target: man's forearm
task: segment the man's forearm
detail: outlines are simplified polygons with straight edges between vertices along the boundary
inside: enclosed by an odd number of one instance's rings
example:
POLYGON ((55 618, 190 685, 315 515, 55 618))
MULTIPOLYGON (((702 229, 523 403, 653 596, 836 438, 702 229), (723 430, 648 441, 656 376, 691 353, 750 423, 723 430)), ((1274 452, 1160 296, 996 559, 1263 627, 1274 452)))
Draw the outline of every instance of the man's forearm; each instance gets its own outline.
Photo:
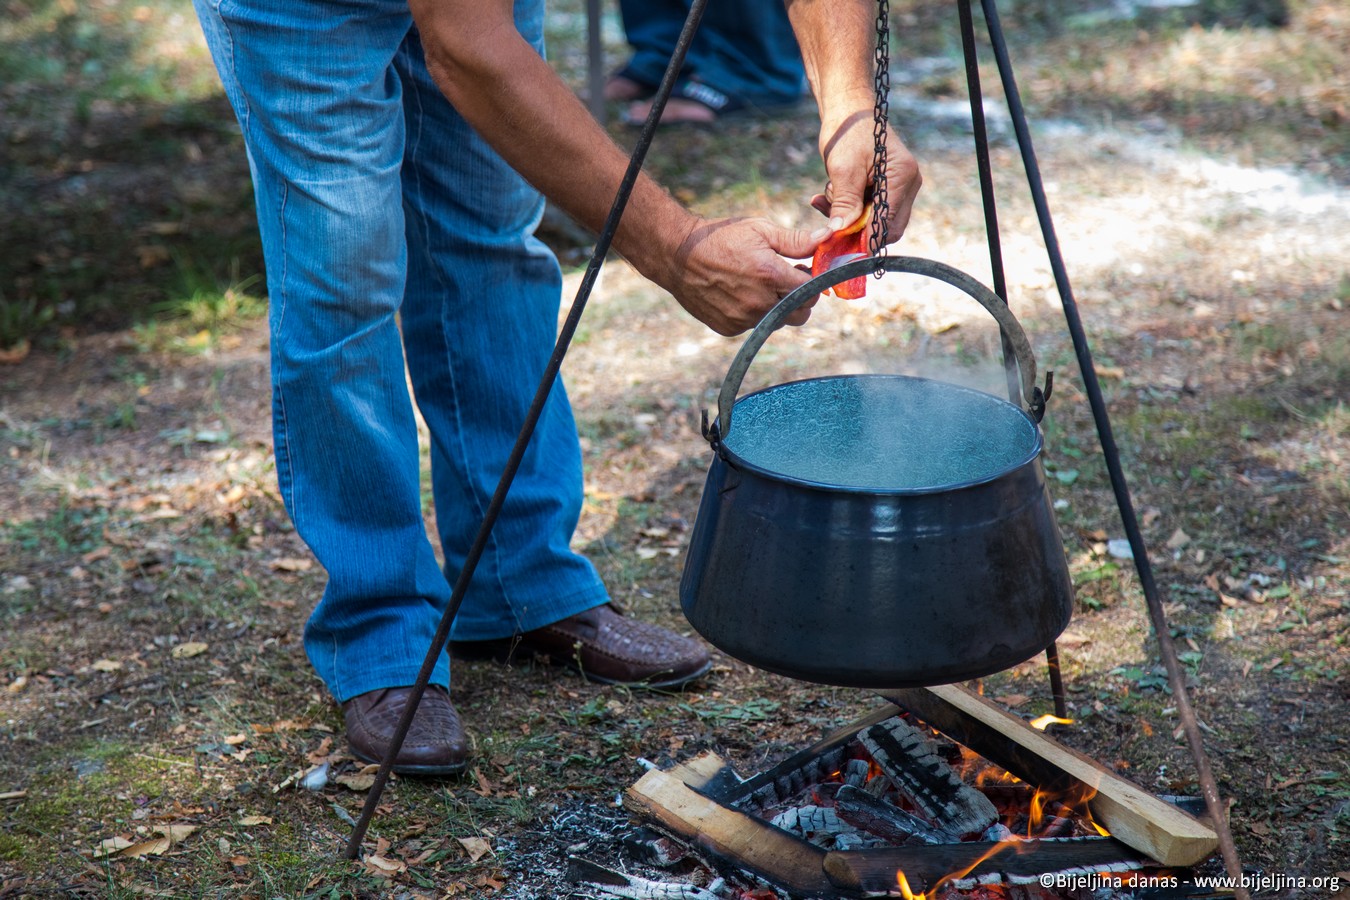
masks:
MULTIPOLYGON (((414 0, 412 6, 426 50, 430 73, 459 112, 501 156, 552 201, 588 228, 599 231, 626 169, 629 159, 603 131, 557 74, 515 30, 509 3, 493 0, 469 9, 454 0, 414 0)), ((635 187, 614 246, 645 275, 660 284, 668 285, 680 242, 692 231, 698 220, 648 177, 642 176, 635 187)))
POLYGON ((836 126, 859 109, 870 109, 874 101, 874 67, 876 6, 873 0, 786 0, 789 19, 799 43, 809 83, 819 106, 823 124, 836 126))
MULTIPOLYGON (((835 231, 856 222, 865 212, 865 202, 874 180, 875 45, 877 8, 873 0, 786 0, 790 20, 801 47, 807 75, 821 112, 819 148, 829 179, 823 192, 812 199, 812 206, 830 217, 830 225, 835 231)), ((922 178, 916 161, 892 129, 887 136, 886 179, 887 193, 888 241, 899 240, 907 225, 922 178)))

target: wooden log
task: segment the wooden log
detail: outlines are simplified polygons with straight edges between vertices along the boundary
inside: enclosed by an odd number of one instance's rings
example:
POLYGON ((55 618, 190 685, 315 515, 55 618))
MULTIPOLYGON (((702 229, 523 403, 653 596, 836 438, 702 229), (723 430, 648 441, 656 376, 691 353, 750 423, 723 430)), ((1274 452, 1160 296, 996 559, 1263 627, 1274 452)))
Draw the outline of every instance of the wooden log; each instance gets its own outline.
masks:
POLYGON ((659 882, 615 871, 579 857, 571 856, 568 860, 569 864, 567 878, 572 884, 588 886, 607 896, 632 900, 720 900, 716 890, 708 890, 691 884, 659 882))
POLYGON ((877 692, 933 727, 1031 784, 1052 791, 1081 791, 1085 787, 1097 791, 1088 803, 1095 821, 1121 841, 1166 866, 1189 866, 1211 855, 1219 844, 1215 832, 1196 818, 1155 797, 1086 756, 1031 728, 1026 722, 957 685, 877 692))
POLYGON ((827 852, 823 865, 828 876, 841 890, 871 893, 896 889, 898 882, 897 873, 903 872, 909 888, 915 893, 926 892, 947 876, 970 878, 993 874, 1012 879, 1036 878, 1044 874, 1077 870, 1099 870, 1114 867, 1119 870, 1133 870, 1149 862, 1140 853, 1111 838, 1083 838, 1075 839, 1016 841, 997 843, 981 841, 944 844, 861 849, 827 852))
POLYGON ((897 716, 865 729, 860 735, 860 740, 895 786, 903 793, 943 831, 958 839, 964 835, 981 833, 998 820, 998 812, 990 800, 974 788, 964 783, 956 773, 938 754, 929 737, 897 716))
POLYGON ((951 837, 909 812, 852 786, 843 784, 835 795, 835 808, 840 818, 864 831, 895 843, 904 843, 912 839, 929 844, 950 843, 951 837))
POLYGON ((652 828, 642 827, 625 835, 621 842, 631 858, 638 862, 661 868, 671 868, 688 857, 688 850, 683 844, 652 828))
POLYGON ((814 834, 836 835, 857 830, 854 826, 842 820, 834 808, 810 805, 787 809, 771 820, 770 824, 785 831, 804 837, 814 834))
POLYGON ((698 793, 667 773, 652 769, 627 790, 627 797, 661 828, 694 845, 717 860, 746 870, 787 891, 813 897, 839 896, 837 888, 826 875, 823 866, 825 851, 747 814, 724 806, 698 793))

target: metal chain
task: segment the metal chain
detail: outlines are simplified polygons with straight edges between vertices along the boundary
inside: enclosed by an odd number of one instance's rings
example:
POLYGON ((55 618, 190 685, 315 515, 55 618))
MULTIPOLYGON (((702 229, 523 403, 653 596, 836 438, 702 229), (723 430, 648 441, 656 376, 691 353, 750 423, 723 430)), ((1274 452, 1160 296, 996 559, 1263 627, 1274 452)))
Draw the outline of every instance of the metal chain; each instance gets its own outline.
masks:
MULTIPOLYGON (((889 208, 887 185, 887 151, 888 107, 890 83, 889 70, 889 0, 878 0, 878 15, 876 21, 877 44, 875 54, 875 75, 873 189, 872 193, 873 213, 869 243, 870 254, 878 260, 887 254, 889 208)), ((879 266, 874 274, 879 279, 885 271, 879 266)))

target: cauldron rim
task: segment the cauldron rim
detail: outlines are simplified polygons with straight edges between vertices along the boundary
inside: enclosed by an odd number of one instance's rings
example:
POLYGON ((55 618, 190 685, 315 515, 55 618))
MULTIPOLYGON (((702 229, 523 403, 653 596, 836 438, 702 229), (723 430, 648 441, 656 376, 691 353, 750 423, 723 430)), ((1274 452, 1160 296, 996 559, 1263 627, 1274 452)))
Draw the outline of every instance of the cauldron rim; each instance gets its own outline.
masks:
POLYGON ((988 392, 936 379, 899 374, 877 373, 839 374, 799 379, 770 385, 737 398, 736 404, 773 390, 792 385, 839 380, 901 380, 929 383, 958 392, 980 395, 1002 404, 1022 418, 1030 428, 1033 439, 1030 451, 1013 462, 975 479, 932 486, 892 488, 837 484, 806 479, 782 473, 750 461, 728 447, 724 439, 714 442, 714 450, 732 469, 748 472, 768 480, 795 487, 829 493, 875 496, 927 496, 952 493, 992 483, 1020 470, 1040 457, 1044 448, 1044 440, 1039 426, 1033 417, 1020 407, 988 392))

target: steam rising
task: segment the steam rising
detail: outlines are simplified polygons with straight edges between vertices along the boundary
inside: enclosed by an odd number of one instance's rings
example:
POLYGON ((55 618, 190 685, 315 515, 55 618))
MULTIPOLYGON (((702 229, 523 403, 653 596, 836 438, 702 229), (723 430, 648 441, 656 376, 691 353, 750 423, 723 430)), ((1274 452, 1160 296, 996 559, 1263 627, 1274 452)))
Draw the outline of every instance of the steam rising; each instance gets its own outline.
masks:
POLYGON ((935 489, 991 479, 1026 462, 1038 449, 1038 431, 1030 419, 1005 400, 975 390, 910 376, 823 377, 778 385, 737 400, 725 446, 746 462, 772 473, 817 484, 878 491, 935 489))

